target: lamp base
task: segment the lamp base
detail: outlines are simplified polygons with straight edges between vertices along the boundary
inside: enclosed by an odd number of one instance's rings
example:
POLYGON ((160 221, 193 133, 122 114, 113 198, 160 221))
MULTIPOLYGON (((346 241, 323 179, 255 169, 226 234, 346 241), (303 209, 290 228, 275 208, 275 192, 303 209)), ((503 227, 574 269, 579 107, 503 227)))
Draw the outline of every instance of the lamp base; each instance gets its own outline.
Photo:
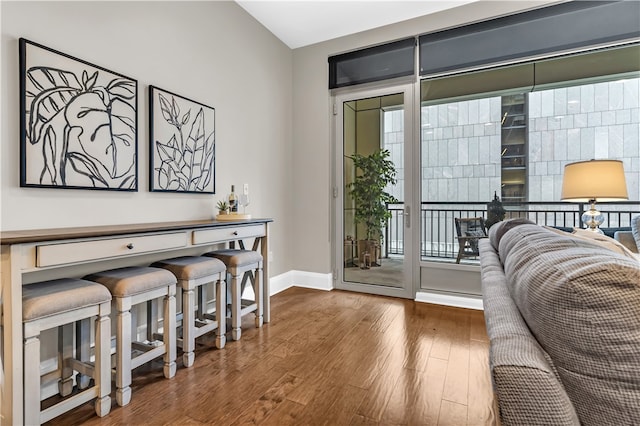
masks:
POLYGON ((595 233, 604 234, 602 230, 598 227, 604 222, 604 215, 595 208, 595 200, 590 200, 591 208, 583 214, 581 218, 586 229, 595 233))

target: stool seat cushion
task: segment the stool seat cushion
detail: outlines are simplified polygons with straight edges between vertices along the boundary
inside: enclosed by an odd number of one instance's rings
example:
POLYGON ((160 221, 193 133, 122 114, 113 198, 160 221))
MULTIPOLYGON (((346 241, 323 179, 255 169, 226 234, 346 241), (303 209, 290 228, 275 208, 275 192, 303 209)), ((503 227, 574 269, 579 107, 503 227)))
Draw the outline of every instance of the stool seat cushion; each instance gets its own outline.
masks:
POLYGON ((252 250, 226 249, 222 250, 218 250, 204 254, 204 255, 219 259, 227 265, 227 267, 240 267, 262 262, 263 258, 259 253, 252 250))
POLYGON ((79 279, 66 278, 31 284, 23 286, 22 291, 23 321, 31 321, 49 316, 66 312, 111 301, 111 295, 106 287, 96 283, 79 279))
POLYGON ((165 269, 149 267, 126 267, 122 268, 104 271, 88 275, 84 279, 97 282, 107 287, 113 296, 118 297, 126 297, 136 295, 151 290, 176 284, 177 280, 173 274, 165 269))
POLYGON ((163 268, 170 271, 180 280, 185 280, 196 279, 218 274, 226 271, 226 265, 220 260, 215 258, 200 256, 184 256, 160 261, 153 263, 151 267, 163 268))

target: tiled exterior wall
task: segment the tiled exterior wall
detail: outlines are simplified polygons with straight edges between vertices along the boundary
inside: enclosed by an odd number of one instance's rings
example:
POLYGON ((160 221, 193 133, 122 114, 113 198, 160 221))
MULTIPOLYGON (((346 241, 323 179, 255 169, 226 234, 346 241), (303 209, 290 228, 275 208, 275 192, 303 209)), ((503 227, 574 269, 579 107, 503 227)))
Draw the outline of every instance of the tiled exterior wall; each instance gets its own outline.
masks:
MULTIPOLYGON (((528 201, 560 201, 560 195, 564 165, 575 161, 593 159, 623 159, 630 200, 640 200, 640 78, 534 92, 528 94, 528 201)), ((501 97, 491 98, 421 107, 421 134, 421 200, 426 201, 476 201, 491 200, 495 190, 500 196, 501 180, 501 133, 500 129, 501 111, 501 97)), ((398 172, 398 184, 390 191, 398 200, 403 200, 404 180, 403 133, 403 110, 385 112, 385 148, 389 150, 398 172)))
POLYGON ((529 159, 528 180, 530 201, 558 201, 560 198, 564 165, 575 161, 594 159, 614 159, 623 160, 630 200, 640 200, 640 78, 618 81, 593 84, 529 93, 529 159))
POLYGON ((489 200, 493 198, 494 191, 500 192, 501 182, 500 163, 501 141, 500 123, 501 115, 501 97, 490 98, 423 107, 421 111, 422 116, 421 125, 422 140, 421 159, 422 200, 441 201, 466 201, 489 200))
POLYGON ((383 147, 390 151, 390 160, 392 160, 396 168, 397 176, 397 184, 386 190, 398 200, 404 200, 404 110, 400 109, 397 110, 389 110, 384 112, 384 122, 383 126, 384 132, 383 147))

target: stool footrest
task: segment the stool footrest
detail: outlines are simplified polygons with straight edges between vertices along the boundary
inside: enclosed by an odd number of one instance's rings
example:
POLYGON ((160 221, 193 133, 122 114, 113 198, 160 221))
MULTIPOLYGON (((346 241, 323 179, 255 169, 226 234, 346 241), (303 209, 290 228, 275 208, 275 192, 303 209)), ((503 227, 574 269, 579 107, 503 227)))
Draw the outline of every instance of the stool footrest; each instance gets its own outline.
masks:
POLYGON ((135 357, 131 359, 131 368, 132 370, 150 361, 163 355, 165 352, 164 344, 160 346, 155 348, 148 348, 146 352, 135 357))
POLYGON ((196 319, 194 323, 195 328, 198 328, 203 327, 211 323, 211 320, 204 320, 196 319))
POLYGON ((255 312, 257 309, 257 305, 255 302, 249 305, 243 305, 241 311, 241 315, 243 316, 248 313, 255 312))
POLYGON ((95 369, 94 363, 89 362, 85 362, 75 359, 71 359, 70 362, 73 369, 74 370, 84 375, 94 377, 94 373, 95 369))
POLYGON ((195 336, 193 337, 199 337, 205 334, 218 328, 219 324, 216 322, 211 322, 199 327, 195 327, 194 333, 195 331, 195 336))
POLYGON ((206 313, 205 315, 204 313, 204 318, 209 321, 216 321, 217 323, 217 316, 213 313, 206 313))
POLYGON ((244 307, 254 305, 256 304, 256 302, 255 300, 245 299, 241 299, 241 306, 244 307))
POLYGON ((90 401, 98 396, 98 390, 95 386, 69 397, 53 406, 41 411, 40 418, 40 422, 44 423, 78 406, 90 401))
POLYGON ((143 352, 147 352, 156 348, 159 347, 163 346, 163 343, 161 339, 157 340, 153 341, 155 342, 140 342, 136 341, 131 343, 132 350, 143 352))

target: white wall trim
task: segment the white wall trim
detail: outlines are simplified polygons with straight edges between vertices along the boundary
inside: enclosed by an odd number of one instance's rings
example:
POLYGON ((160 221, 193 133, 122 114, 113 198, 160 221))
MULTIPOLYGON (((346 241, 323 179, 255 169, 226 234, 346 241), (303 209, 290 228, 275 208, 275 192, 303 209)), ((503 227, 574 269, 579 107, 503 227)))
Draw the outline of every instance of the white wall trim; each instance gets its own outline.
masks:
POLYGON ((292 270, 287 272, 270 278, 270 294, 273 295, 285 290, 293 286, 307 288, 329 291, 333 289, 333 279, 331 273, 324 274, 320 273, 292 270))
POLYGON ((469 296, 465 296, 448 294, 427 292, 417 292, 415 300, 416 302, 429 303, 463 308, 479 310, 483 310, 483 302, 481 298, 476 298, 469 296))
MULTIPOLYGON (((270 278, 270 294, 274 295, 293 286, 328 291, 333 290, 333 281, 331 272, 326 274, 302 271, 292 270, 270 278)), ((428 303, 478 310, 483 310, 483 302, 481 297, 465 296, 432 292, 416 292, 415 302, 428 303)))
POLYGON ((270 290, 270 295, 274 295, 289 288, 293 286, 293 281, 294 281, 293 277, 295 271, 292 270, 276 276, 270 278, 269 282, 270 290))

